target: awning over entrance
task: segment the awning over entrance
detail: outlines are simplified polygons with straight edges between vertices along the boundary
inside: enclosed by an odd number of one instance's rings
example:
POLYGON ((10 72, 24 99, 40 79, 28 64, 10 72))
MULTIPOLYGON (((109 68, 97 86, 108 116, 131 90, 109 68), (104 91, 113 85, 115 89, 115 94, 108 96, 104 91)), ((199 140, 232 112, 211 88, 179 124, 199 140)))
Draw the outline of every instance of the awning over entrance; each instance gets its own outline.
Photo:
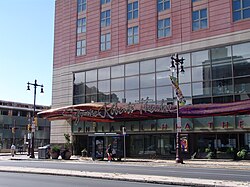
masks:
MULTIPOLYGON (((99 103, 87 103, 85 104, 73 105, 52 109, 44 111, 38 113, 39 116, 51 120, 60 120, 64 119, 69 120, 85 121, 108 122, 135 120, 151 119, 172 118, 176 117, 176 105, 159 104, 139 103, 99 103)), ((239 115, 250 114, 250 100, 246 100, 242 101, 229 103, 200 104, 194 105, 189 105, 181 106, 179 112, 179 116, 183 118, 195 118, 211 116, 239 115)))

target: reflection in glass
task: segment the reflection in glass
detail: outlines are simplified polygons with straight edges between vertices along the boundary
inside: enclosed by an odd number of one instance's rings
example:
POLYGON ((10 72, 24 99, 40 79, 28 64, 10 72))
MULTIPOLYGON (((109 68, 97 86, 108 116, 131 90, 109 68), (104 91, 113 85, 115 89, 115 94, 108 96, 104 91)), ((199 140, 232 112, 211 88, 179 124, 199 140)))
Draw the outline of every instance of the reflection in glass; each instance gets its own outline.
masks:
POLYGON ((227 78, 232 77, 232 67, 231 63, 225 63, 221 64, 212 64, 212 79, 214 79, 227 78))
POLYGON ((97 93, 97 82, 93 82, 89 83, 86 83, 86 94, 90 94, 97 93))
POLYGON ((205 51, 200 51, 192 53, 192 66, 205 65, 209 65, 210 63, 209 55, 208 50, 203 50, 205 51))
POLYGON ((187 97, 191 97, 191 84, 190 83, 188 84, 180 84, 180 88, 182 92, 184 97, 189 98, 187 97))
POLYGON ((148 73, 156 71, 155 70, 155 60, 146 60, 148 61, 144 61, 140 62, 140 73, 148 73))
POLYGON ((196 67, 193 67, 192 70, 192 81, 209 81, 211 76, 210 77, 210 73, 211 69, 210 66, 200 66, 196 67))
POLYGON ((163 87, 158 87, 156 88, 157 98, 157 102, 161 102, 162 99, 171 101, 173 98, 173 91, 172 86, 165 86, 163 87))
POLYGON ((162 57, 164 58, 160 58, 156 59, 156 71, 160 71, 169 70, 169 65, 171 62, 171 57, 162 57))
POLYGON ((122 77, 124 76, 124 65, 118 65, 120 66, 115 66, 111 67, 111 78, 122 77))
POLYGON ((85 72, 80 72, 78 73, 74 73, 73 77, 74 76, 73 78, 74 80, 74 84, 78 84, 86 82, 85 81, 85 72))
POLYGON ((249 52, 250 47, 250 43, 242 43, 244 44, 234 45, 233 46, 233 58, 250 58, 250 50, 249 52))
POLYGON ((141 75, 140 80, 140 84, 141 88, 150 87, 154 87, 155 85, 155 74, 147 74, 145 75, 141 75))
POLYGON ((181 54, 180 53, 179 58, 183 58, 184 60, 184 65, 183 63, 184 67, 190 67, 191 66, 190 53, 185 53, 187 54, 181 54))
POLYGON ((126 64, 125 67, 125 75, 127 76, 134 75, 138 75, 139 73, 139 62, 135 62, 137 63, 126 64))
POLYGON ((170 75, 170 71, 166 72, 164 72, 156 73, 156 85, 158 86, 167 85, 171 85, 170 75))
POLYGON ((155 89, 153 88, 150 88, 146 89, 141 89, 140 92, 140 100, 144 99, 144 100, 148 98, 149 99, 153 101, 155 101, 155 89))
POLYGON ((111 101, 111 102, 115 103, 116 102, 120 102, 118 103, 122 102, 122 101, 124 98, 124 92, 123 91, 121 92, 112 92, 110 97, 111 101))
POLYGON ((212 63, 221 63, 225 61, 231 61, 231 46, 229 46, 227 47, 215 48, 211 49, 211 55, 212 63))
POLYGON ((91 71, 86 71, 86 82, 96 81, 97 79, 97 70, 89 70, 91 71))
POLYGON ((220 79, 222 80, 213 81, 213 95, 215 95, 228 94, 233 93, 232 79, 220 79))
POLYGON ((185 68, 184 71, 186 71, 182 74, 183 73, 179 73, 179 81, 180 83, 184 83, 191 82, 191 68, 185 68))
POLYGON ((247 95, 246 93, 250 93, 250 77, 247 77, 243 78, 238 78, 234 80, 235 84, 235 93, 238 93, 244 95, 246 94, 247 95))
POLYGON ((99 93, 98 96, 98 102, 104 102, 109 103, 110 101, 110 94, 108 93, 99 93))
POLYGON ((74 96, 73 99, 73 105, 80 104, 86 103, 85 102, 85 96, 74 96))
POLYGON ((211 83, 209 82, 196 82, 198 83, 194 83, 192 84, 193 92, 192 91, 193 97, 195 97, 206 96, 211 95, 211 83))
POLYGON ((86 103, 98 102, 97 101, 97 95, 95 94, 93 95, 86 95, 86 103))
POLYGON ((128 89, 138 89, 139 87, 139 76, 135 76, 131 77, 126 77, 125 80, 125 88, 128 89))
POLYGON ((99 81, 98 84, 98 91, 101 92, 109 92, 110 90, 110 80, 105 80, 107 81, 99 81))
POLYGON ((111 79, 111 91, 125 90, 124 89, 124 78, 121 78, 117 79, 111 79))
POLYGON ((250 75, 250 59, 246 60, 237 62, 234 62, 233 67, 234 74, 235 78, 237 76, 241 76, 250 75))
POLYGON ((110 77, 110 67, 106 68, 98 69, 98 80, 100 80, 109 79, 110 77))
POLYGON ((139 90, 126 90, 125 93, 126 103, 130 103, 128 102, 134 103, 139 101, 139 90))

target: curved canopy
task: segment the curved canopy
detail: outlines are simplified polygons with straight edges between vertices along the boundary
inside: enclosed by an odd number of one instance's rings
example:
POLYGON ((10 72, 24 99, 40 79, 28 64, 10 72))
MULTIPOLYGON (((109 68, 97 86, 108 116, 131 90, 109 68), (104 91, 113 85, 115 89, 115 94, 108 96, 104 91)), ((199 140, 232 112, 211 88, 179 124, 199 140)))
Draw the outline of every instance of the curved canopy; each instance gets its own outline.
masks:
MULTIPOLYGON (((52 109, 44 111, 38 113, 39 116, 51 120, 60 120, 64 119, 69 120, 85 121, 108 122, 135 120, 151 119, 172 118, 176 118, 177 110, 175 105, 160 104, 138 103, 98 103, 87 103, 85 104, 73 105, 52 109)), ((211 116, 239 115, 250 114, 250 100, 245 100, 237 102, 229 103, 221 103, 205 104, 189 105, 181 106, 179 110, 179 116, 183 118, 197 118, 211 116)))

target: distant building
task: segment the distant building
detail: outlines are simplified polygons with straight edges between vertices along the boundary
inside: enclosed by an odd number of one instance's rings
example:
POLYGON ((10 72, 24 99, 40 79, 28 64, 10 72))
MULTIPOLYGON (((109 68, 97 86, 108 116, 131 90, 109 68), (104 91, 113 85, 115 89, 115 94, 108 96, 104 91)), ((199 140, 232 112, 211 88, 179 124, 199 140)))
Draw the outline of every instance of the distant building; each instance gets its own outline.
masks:
MULTIPOLYGON (((32 124, 31 119, 33 115, 33 104, 29 104, 9 101, 0 100, 0 151, 6 149, 10 149, 12 142, 17 146, 24 146, 28 140, 28 124, 32 124)), ((35 148, 45 145, 50 143, 50 122, 45 119, 37 118, 37 129, 35 132, 35 148)), ((36 113, 51 108, 48 106, 36 105, 36 113)))
MULTIPOLYGON (((250 6, 247 0, 185 0, 115 0, 56 0, 55 23, 52 108, 56 108, 84 103, 101 102, 107 102, 134 103, 146 98, 156 104, 163 100, 170 101, 177 99, 169 78, 171 61, 170 57, 176 53, 185 59, 184 63, 185 73, 180 79, 180 87, 186 99, 186 104, 215 103, 228 103, 250 99, 250 6)), ((93 145, 92 140, 98 134, 104 143, 100 146, 105 147, 116 139, 115 135, 107 133, 115 133, 120 134, 123 126, 127 128, 127 156, 143 156, 149 151, 153 151, 162 156, 171 156, 175 150, 176 118, 168 119, 125 121, 110 123, 83 121, 76 123, 72 120, 53 121, 51 128, 51 143, 65 143, 63 133, 70 133, 74 144, 75 153, 80 154, 81 149, 86 148, 91 150, 93 145)), ((182 138, 186 145, 185 154, 189 156, 198 151, 203 151, 208 148, 224 151, 232 147, 239 149, 243 147, 248 148, 250 144, 250 115, 236 115, 234 116, 213 116, 204 118, 182 119, 182 138)))

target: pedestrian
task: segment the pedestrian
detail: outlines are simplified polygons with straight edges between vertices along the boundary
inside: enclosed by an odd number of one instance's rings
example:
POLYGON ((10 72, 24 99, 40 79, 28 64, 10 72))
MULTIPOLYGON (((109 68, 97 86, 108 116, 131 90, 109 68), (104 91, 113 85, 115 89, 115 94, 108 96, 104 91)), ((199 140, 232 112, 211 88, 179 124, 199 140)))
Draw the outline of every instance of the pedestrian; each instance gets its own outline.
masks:
POLYGON ((112 152, 112 160, 115 160, 116 156, 116 151, 113 147, 112 152))
POLYGON ((11 156, 14 157, 16 148, 14 144, 12 144, 11 147, 11 156))
POLYGON ((106 153, 108 158, 108 162, 110 162, 112 158, 112 151, 111 144, 109 144, 106 150, 106 153))

